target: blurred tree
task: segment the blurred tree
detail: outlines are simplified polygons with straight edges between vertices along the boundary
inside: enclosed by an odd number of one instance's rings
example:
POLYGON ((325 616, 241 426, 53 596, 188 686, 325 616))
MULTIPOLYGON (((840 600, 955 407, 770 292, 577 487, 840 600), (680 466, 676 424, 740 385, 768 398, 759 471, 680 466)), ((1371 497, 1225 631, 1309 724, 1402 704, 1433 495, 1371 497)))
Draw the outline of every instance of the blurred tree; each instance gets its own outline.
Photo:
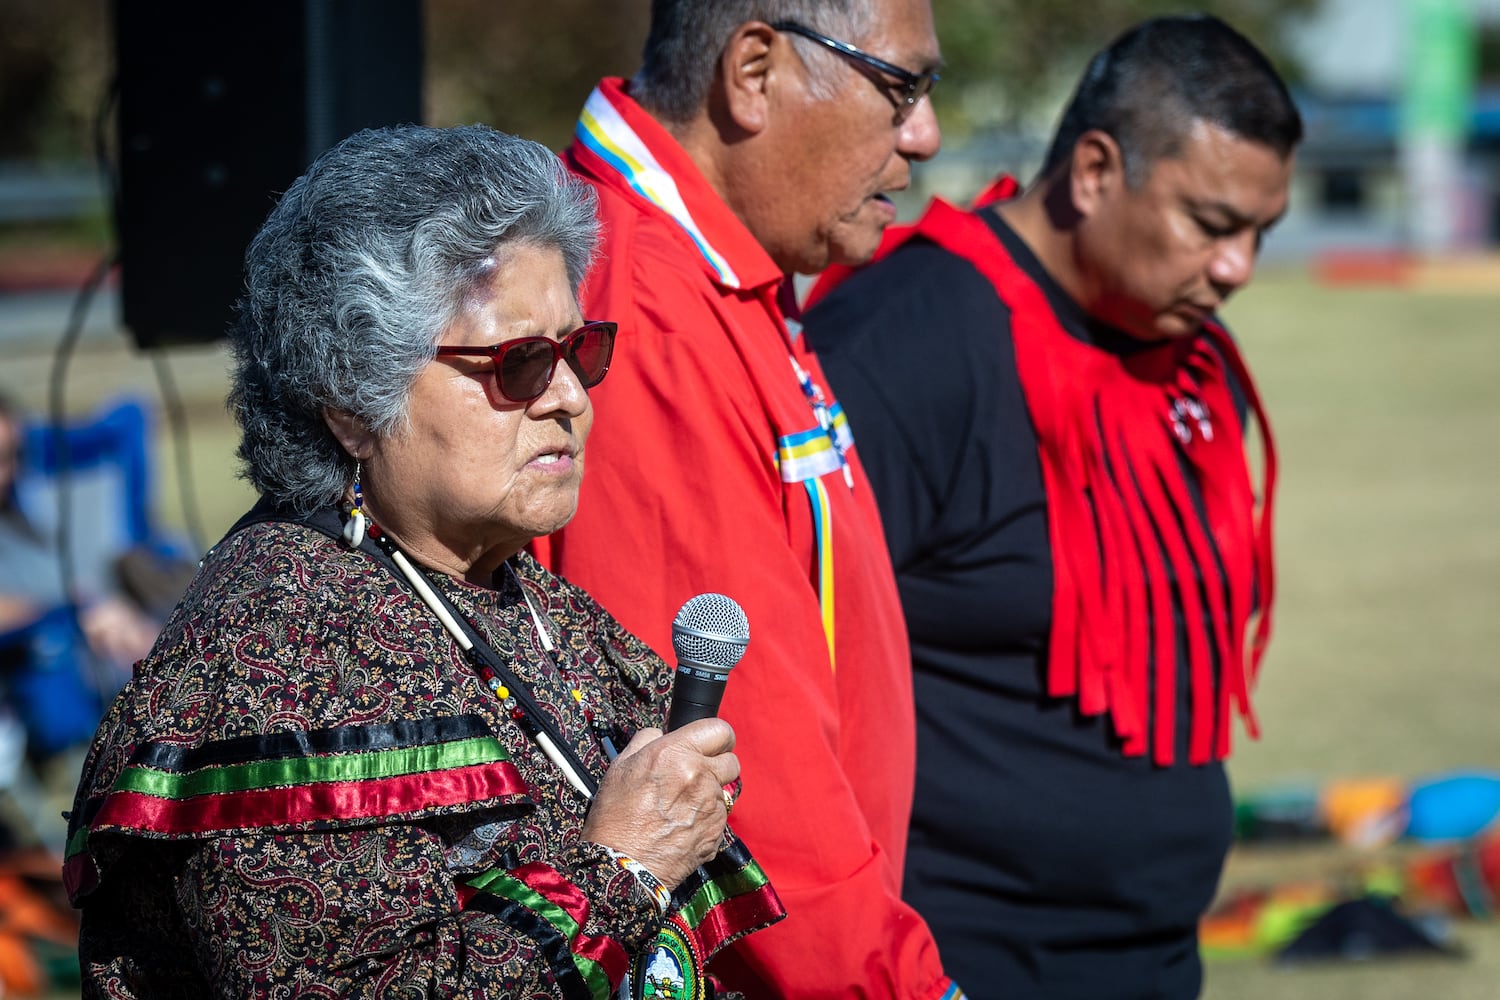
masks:
POLYGON ((1478 38, 1479 50, 1477 58, 1477 75, 1481 85, 1500 85, 1500 24, 1485 23, 1481 22, 1478 26, 1478 38))
MULTIPOLYGON (((490 0, 425 0, 427 64, 426 119, 435 126, 480 121, 535 138, 557 149, 568 141, 577 111, 598 77, 633 73, 645 38, 649 0, 550 0, 521 3, 490 0)), ((932 0, 947 64, 937 104, 951 139, 970 131, 1029 122, 1055 106, 1090 54, 1131 23, 1151 15, 1181 10, 1181 4, 1154 0, 932 0)), ((3 0, 0 4, 0 159, 80 159, 92 155, 91 126, 106 87, 112 59, 107 0, 3 0)), ((1200 0, 1200 7, 1224 17, 1265 48, 1291 79, 1299 74, 1280 42, 1290 16, 1311 11, 1320 0, 1200 0)))
POLYGON ((1167 0, 988 0, 932 0, 947 68, 938 94, 939 112, 949 139, 970 131, 1027 124, 1049 130, 1089 57, 1130 26, 1149 17, 1196 10, 1220 16, 1263 49, 1290 83, 1302 74, 1283 41, 1296 16, 1313 13, 1321 0, 1203 0, 1190 7, 1167 0))
POLYGON ((492 0, 426 0, 427 50, 427 123, 440 126, 481 122, 534 139, 557 150, 568 143, 580 107, 599 78, 606 75, 629 76, 636 69, 646 34, 650 0, 551 0, 523 3, 497 3, 492 0))
MULTIPOLYGON (((637 65, 646 30, 649 0, 552 0, 544 4, 497 4, 490 0, 428 0, 428 120, 435 125, 482 121, 535 138, 557 149, 568 141, 575 115, 596 79, 604 75, 630 75, 637 65)), ((1156 0, 932 0, 947 65, 938 105, 945 127, 955 139, 965 132, 1028 123, 1044 108, 1049 113, 1077 77, 1087 57, 1131 24, 1149 16, 1183 11, 1183 4, 1156 0)), ((1290 80, 1300 75, 1280 39, 1289 17, 1312 11, 1321 0, 1200 0, 1198 8, 1221 16, 1263 47, 1290 80)))
POLYGON ((5 0, 0 5, 0 160, 75 160, 93 157, 93 129, 110 71, 106 0, 5 0))

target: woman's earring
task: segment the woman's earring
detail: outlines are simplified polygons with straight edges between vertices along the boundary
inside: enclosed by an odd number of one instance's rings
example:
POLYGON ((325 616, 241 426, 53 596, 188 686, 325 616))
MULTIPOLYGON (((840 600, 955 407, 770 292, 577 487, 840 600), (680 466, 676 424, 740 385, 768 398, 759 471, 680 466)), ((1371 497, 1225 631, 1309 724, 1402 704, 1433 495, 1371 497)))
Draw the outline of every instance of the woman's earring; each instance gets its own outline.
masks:
POLYGON ((362 509, 362 494, 360 480, 361 465, 357 459, 352 488, 353 494, 353 505, 342 532, 344 540, 350 548, 359 548, 364 540, 366 531, 366 518, 362 509))

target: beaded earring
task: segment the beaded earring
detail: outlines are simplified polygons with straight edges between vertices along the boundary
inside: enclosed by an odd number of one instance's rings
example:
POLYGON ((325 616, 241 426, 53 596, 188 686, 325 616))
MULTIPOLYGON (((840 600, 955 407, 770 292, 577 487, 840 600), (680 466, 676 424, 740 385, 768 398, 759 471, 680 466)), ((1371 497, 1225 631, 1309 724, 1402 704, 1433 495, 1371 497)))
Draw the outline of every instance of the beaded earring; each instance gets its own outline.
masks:
POLYGON ((366 531, 366 518, 362 509, 362 493, 360 479, 361 465, 357 459, 352 486, 353 505, 342 532, 343 539, 350 548, 358 548, 364 540, 366 531))

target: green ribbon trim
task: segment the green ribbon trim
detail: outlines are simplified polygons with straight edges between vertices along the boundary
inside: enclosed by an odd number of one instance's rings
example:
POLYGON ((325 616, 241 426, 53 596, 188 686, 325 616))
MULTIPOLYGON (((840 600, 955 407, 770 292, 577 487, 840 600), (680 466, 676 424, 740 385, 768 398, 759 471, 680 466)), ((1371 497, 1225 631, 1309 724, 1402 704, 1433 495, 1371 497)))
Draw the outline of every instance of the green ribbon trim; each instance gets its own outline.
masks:
POLYGON ((431 746, 400 748, 321 757, 304 757, 207 768, 183 774, 168 773, 138 765, 127 767, 113 784, 112 791, 131 791, 166 799, 184 799, 199 795, 245 791, 318 783, 381 779, 509 760, 505 749, 494 737, 482 736, 431 746))
POLYGON ((768 878, 757 862, 752 860, 736 872, 724 874, 706 883, 676 911, 690 927, 696 928, 709 911, 728 900, 761 889, 769 883, 768 878))
POLYGON ((596 1000, 608 1000, 613 992, 607 974, 599 963, 572 951, 572 944, 583 929, 564 909, 525 883, 503 871, 489 870, 467 880, 467 884, 475 890, 504 898, 527 908, 553 927, 568 944, 568 954, 596 1000))

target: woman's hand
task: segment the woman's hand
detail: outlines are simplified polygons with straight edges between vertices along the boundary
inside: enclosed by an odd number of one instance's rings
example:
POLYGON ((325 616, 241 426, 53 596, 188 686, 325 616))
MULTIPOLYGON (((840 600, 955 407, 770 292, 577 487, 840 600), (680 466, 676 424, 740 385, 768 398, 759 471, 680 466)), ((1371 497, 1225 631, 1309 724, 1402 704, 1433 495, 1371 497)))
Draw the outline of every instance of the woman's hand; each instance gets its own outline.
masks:
POLYGON ((740 764, 733 751, 734 730, 720 718, 709 718, 693 722, 667 735, 654 728, 639 730, 607 772, 595 798, 583 830, 583 837, 636 859, 669 888, 674 888, 717 852, 728 815, 722 787, 739 778, 740 764))

